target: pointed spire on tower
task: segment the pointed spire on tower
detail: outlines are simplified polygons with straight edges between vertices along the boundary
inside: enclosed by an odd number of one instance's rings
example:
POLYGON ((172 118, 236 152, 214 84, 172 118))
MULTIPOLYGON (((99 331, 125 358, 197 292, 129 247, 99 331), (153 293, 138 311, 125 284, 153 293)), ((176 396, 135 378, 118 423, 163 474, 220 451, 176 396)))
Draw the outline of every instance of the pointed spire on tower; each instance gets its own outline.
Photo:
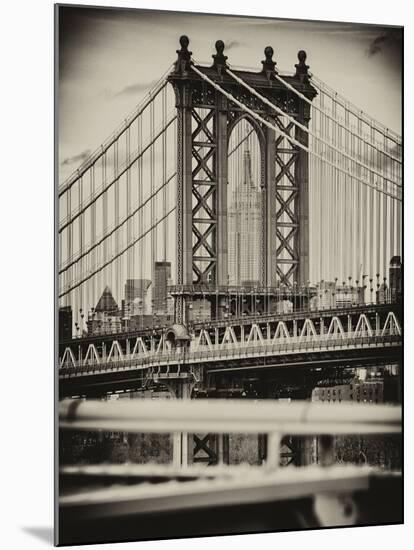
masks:
POLYGON ((118 310, 118 306, 115 300, 109 287, 106 286, 95 308, 95 312, 113 312, 118 310))

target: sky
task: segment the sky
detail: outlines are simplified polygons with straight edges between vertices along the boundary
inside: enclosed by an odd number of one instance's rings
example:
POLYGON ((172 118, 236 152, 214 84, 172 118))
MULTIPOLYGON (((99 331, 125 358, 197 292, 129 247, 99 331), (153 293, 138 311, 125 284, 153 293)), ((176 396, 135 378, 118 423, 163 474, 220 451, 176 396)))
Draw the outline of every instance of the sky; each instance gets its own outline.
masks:
POLYGON ((310 71, 343 96, 390 129, 401 133, 402 32, 401 28, 350 24, 205 15, 156 11, 78 8, 66 7, 60 9, 59 26, 59 80, 58 97, 60 182, 75 170, 129 114, 175 60, 179 37, 186 33, 190 39, 190 48, 196 61, 210 63, 216 40, 221 39, 226 43, 225 53, 231 65, 261 68, 264 47, 271 45, 275 51, 274 58, 280 71, 293 71, 299 49, 306 50, 310 71))

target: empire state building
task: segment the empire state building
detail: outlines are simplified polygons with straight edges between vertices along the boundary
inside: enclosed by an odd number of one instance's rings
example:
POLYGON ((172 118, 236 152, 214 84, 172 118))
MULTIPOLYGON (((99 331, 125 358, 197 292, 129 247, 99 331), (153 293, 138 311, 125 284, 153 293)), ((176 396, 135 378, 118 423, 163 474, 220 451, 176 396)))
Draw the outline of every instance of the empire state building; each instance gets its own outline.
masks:
POLYGON ((242 176, 236 183, 231 196, 228 212, 229 242, 228 240, 229 285, 254 286, 259 286, 261 279, 260 267, 261 263, 261 192, 253 180, 252 176, 251 157, 249 149, 244 151, 242 176))

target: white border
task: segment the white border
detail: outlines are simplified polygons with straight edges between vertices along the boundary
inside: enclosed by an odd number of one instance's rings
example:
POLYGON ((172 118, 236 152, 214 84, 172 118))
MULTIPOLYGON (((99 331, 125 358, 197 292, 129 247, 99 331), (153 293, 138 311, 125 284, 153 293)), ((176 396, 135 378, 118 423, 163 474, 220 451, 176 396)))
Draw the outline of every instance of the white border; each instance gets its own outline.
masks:
MULTIPOLYGON (((0 544, 5 549, 34 549, 48 546, 45 541, 28 532, 27 528, 44 529, 52 526, 53 408, 53 62, 53 2, 49 0, 9 0, 2 4, 0 39, 1 62, 0 67, 1 120, 0 125, 2 168, 0 172, 0 233, 2 240, 0 267, 1 279, 0 383, 2 388, 1 403, 2 432, 0 436, 1 478, 0 501, 2 505, 0 544)), ((413 304, 411 288, 414 273, 411 252, 413 228, 413 109, 409 99, 414 97, 412 62, 408 53, 413 51, 414 26, 408 2, 402 0, 367 2, 352 0, 340 3, 317 0, 289 2, 273 2, 258 0, 242 5, 240 0, 208 0, 142 1, 92 0, 87 4, 215 12, 277 17, 366 22, 381 24, 405 25, 406 62, 405 118, 406 174, 405 178, 406 244, 405 270, 406 290, 405 334, 412 334, 412 322, 407 312, 413 304)), ((405 526, 316 531, 140 543, 118 544, 113 548, 141 547, 151 549, 225 548, 242 550, 254 547, 268 549, 276 547, 316 549, 327 546, 343 549, 370 547, 389 550, 392 545, 407 549, 409 539, 413 540, 412 509, 408 496, 405 526)), ((406 450, 411 458, 413 405, 410 392, 406 390, 406 450)), ((407 337, 406 342, 406 387, 412 388, 412 347, 407 337)), ((406 479, 411 486, 413 475, 407 466, 406 479)))

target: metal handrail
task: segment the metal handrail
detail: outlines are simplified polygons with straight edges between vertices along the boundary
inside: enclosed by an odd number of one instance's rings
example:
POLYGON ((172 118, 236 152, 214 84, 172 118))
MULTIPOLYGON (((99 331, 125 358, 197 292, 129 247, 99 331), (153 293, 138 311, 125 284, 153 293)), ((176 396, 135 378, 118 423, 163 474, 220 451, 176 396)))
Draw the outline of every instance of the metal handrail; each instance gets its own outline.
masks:
POLYGON ((306 401, 298 401, 289 404, 269 401, 219 400, 127 400, 112 401, 76 400, 69 399, 61 402, 59 408, 59 426, 66 429, 123 431, 155 433, 174 433, 179 432, 202 433, 242 433, 283 434, 296 435, 384 433, 400 433, 402 412, 400 406, 338 403, 314 403, 306 401))

